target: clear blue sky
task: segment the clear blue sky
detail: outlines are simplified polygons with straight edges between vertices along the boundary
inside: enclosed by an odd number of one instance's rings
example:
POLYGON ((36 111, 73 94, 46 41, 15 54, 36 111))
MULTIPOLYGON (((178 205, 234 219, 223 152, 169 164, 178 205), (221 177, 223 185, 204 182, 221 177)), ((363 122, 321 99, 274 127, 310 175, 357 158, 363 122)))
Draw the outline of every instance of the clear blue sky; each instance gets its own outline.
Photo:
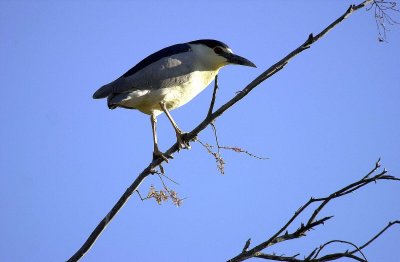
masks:
MULTIPOLYGON (((0 261, 64 261, 73 254, 138 174, 151 161, 152 143, 149 117, 137 111, 107 109, 105 101, 91 99, 92 93, 100 86, 113 80, 149 54, 171 44, 204 38, 214 38, 227 43, 237 53, 257 63, 258 69, 230 65, 221 71, 217 106, 225 102, 257 75, 302 43, 311 32, 317 33, 344 12, 352 1, 208 1, 195 3, 186 1, 144 1, 140 3, 124 1, 4 1, 0 2, 0 73, 1 77, 0 130, 0 261)), ((160 206, 153 201, 142 202, 135 193, 82 261, 224 261, 239 253, 249 236, 257 244, 272 234, 311 196, 322 196, 362 177, 380 156, 391 175, 400 175, 399 151, 400 147, 400 27, 394 27, 388 35, 388 43, 378 43, 373 13, 361 10, 337 27, 324 38, 292 61, 287 67, 260 86, 216 122, 221 144, 241 147, 271 160, 262 161, 225 151, 226 175, 220 175, 211 156, 197 143, 192 144, 192 149, 175 155, 175 159, 164 166, 167 174, 180 185, 169 185, 187 200, 178 209, 168 202, 160 206)), ((327 240, 340 239, 362 244, 391 220, 400 219, 400 184, 379 182, 333 203, 321 215, 336 215, 333 219, 303 239, 271 248, 270 252, 292 254, 309 251, 327 240)), ((190 103, 172 112, 175 119, 183 130, 191 130, 206 114, 213 88, 209 88, 190 103)), ((400 259, 399 228, 393 228, 364 252, 371 261, 396 261, 400 259)), ((167 149, 175 140, 175 134, 163 114, 159 119, 160 149, 167 149)), ((142 194, 146 194, 151 184, 161 187, 157 177, 151 177, 140 186, 142 194)), ((198 137, 204 142, 213 143, 212 131, 208 128, 198 137)))

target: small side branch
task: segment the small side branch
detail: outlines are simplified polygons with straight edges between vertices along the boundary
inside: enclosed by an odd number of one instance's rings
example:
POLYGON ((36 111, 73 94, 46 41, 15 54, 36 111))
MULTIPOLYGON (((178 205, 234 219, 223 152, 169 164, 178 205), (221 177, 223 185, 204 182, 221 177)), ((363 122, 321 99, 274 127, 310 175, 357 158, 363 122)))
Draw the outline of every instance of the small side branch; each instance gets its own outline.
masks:
POLYGON ((243 246, 242 253, 243 253, 247 251, 251 243, 251 238, 249 238, 246 242, 244 248, 243 246))
POLYGON ((159 205, 166 201, 171 200, 174 205, 178 207, 182 205, 184 199, 178 197, 178 193, 174 190, 168 187, 164 181, 163 177, 167 179, 171 182, 177 184, 179 184, 164 174, 164 173, 158 172, 153 173, 156 174, 159 178, 163 186, 163 189, 157 191, 153 184, 151 185, 148 193, 146 197, 143 198, 140 193, 139 190, 136 190, 139 196, 142 201, 150 199, 154 199, 159 205))
MULTIPOLYGON (((209 154, 213 156, 216 162, 218 170, 222 174, 226 173, 225 172, 225 166, 226 162, 222 156, 221 151, 220 149, 229 150, 238 153, 243 153, 249 156, 260 160, 265 160, 270 158, 261 157, 253 154, 248 151, 238 147, 226 146, 220 146, 218 140, 217 136, 215 136, 217 145, 215 146, 205 143, 198 139, 197 140, 207 151, 209 154), (216 149, 218 151, 212 151, 216 149)), ((215 126, 213 129, 216 135, 216 131, 215 126)))

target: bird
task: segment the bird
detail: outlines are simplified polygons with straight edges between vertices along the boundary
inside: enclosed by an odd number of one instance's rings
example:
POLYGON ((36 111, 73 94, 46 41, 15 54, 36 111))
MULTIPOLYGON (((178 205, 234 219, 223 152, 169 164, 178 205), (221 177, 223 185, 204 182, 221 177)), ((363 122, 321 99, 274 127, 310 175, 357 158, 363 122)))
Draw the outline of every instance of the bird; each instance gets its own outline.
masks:
POLYGON ((160 157, 167 162, 172 156, 160 151, 158 144, 156 126, 158 115, 165 113, 175 131, 179 148, 190 148, 189 142, 184 139, 185 133, 178 126, 172 117, 170 111, 184 105, 195 97, 211 83, 221 68, 227 65, 238 65, 256 67, 254 63, 247 59, 233 53, 232 49, 221 41, 210 39, 202 39, 184 43, 176 44, 162 49, 148 56, 138 63, 117 79, 99 88, 93 95, 94 99, 107 98, 107 104, 110 109, 120 108, 135 109, 150 116, 153 139, 153 160, 160 157))

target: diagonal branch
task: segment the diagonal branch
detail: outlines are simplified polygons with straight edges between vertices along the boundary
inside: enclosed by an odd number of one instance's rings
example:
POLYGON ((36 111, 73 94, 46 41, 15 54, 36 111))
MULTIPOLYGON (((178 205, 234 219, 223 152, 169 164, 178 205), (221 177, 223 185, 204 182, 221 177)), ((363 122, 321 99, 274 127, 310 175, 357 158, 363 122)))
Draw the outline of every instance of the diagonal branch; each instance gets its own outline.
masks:
MULTIPOLYGON (((264 81, 281 70, 293 58, 308 48, 314 43, 324 36, 333 28, 354 12, 372 2, 372 0, 367 0, 358 5, 351 5, 344 14, 315 36, 314 37, 311 33, 305 42, 282 59, 273 65, 251 82, 244 89, 214 112, 207 115, 203 121, 189 133, 184 137, 188 141, 193 140, 204 129, 217 118, 223 114, 227 110, 234 105, 252 91, 256 87, 264 81)), ((135 192, 146 177, 152 174, 154 168, 160 165, 164 161, 160 158, 157 158, 150 163, 137 177, 103 219, 99 223, 84 243, 68 261, 70 262, 77 261, 85 255, 95 242, 102 232, 123 206, 129 199, 133 192, 135 192)), ((166 155, 171 155, 179 150, 178 143, 174 143, 166 152, 166 155)))
MULTIPOLYGON (((400 224, 400 220, 395 220, 397 221, 389 222, 387 226, 385 227, 370 240, 358 248, 361 250, 368 246, 370 244, 375 240, 387 230, 391 227, 396 224, 400 224)), ((356 250, 355 250, 349 253, 354 253, 358 251, 356 250)))
POLYGON ((200 124, 187 135, 187 137, 189 140, 194 138, 198 133, 204 129, 214 120, 224 113, 228 109, 239 101, 243 98, 256 87, 264 81, 284 68, 289 62, 293 58, 305 50, 309 48, 314 43, 320 39, 324 36, 331 30, 340 23, 346 18, 354 12, 371 3, 373 0, 367 0, 358 5, 352 5, 347 9, 345 13, 329 25, 317 35, 310 34, 307 40, 297 48, 290 53, 282 59, 270 67, 250 83, 235 96, 233 98, 223 105, 213 113, 205 118, 200 124))

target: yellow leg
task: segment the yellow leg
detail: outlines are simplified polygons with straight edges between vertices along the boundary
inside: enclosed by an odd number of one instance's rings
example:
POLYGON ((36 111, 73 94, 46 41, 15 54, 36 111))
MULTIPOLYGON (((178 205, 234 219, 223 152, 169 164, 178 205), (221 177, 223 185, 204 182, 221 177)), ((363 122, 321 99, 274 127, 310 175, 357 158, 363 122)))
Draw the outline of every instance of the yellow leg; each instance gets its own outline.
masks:
POLYGON ((164 112, 167 116, 173 127, 176 133, 177 140, 178 142, 179 148, 183 148, 190 149, 190 147, 189 142, 185 141, 185 139, 183 138, 186 133, 185 133, 178 127, 176 123, 173 119, 167 108, 163 102, 160 102, 160 106, 164 112))
POLYGON ((156 119, 155 115, 152 114, 150 117, 151 117, 151 121, 153 138, 153 159, 155 159, 158 157, 160 157, 167 162, 168 162, 168 158, 172 158, 172 156, 165 154, 160 151, 158 147, 157 135, 156 128, 157 119, 156 119))

